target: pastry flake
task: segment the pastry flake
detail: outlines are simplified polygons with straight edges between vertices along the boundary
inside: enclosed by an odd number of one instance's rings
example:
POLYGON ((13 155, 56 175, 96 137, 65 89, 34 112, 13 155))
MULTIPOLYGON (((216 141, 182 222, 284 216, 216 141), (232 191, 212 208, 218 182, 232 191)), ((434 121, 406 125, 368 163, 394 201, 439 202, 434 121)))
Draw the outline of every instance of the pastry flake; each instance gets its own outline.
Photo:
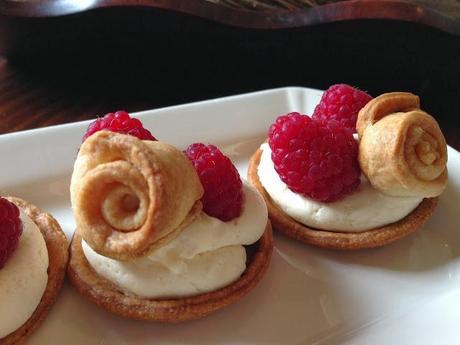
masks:
POLYGON ((372 100, 359 112, 357 124, 357 128, 360 139, 359 154, 359 162, 362 170, 374 187, 384 193, 389 195, 402 197, 409 196, 434 197, 439 196, 447 186, 447 147, 445 139, 437 122, 432 116, 419 109, 419 98, 411 93, 395 92, 381 95, 372 100))
POLYGON ((257 168, 260 162, 262 150, 258 149, 251 158, 248 167, 248 179, 252 185, 256 187, 263 197, 267 205, 270 219, 274 228, 285 235, 296 240, 319 247, 330 249, 351 250, 380 247, 396 241, 414 232, 423 226, 431 217, 437 205, 437 198, 425 198, 416 209, 405 217, 397 222, 360 232, 343 232, 339 230, 330 231, 309 227, 293 219, 280 208, 271 198, 261 183, 257 172, 257 168))
POLYGON ((203 194, 203 188, 192 165, 182 152, 169 144, 157 141, 143 141, 131 136, 107 131, 102 131, 94 134, 83 143, 76 160, 71 182, 71 200, 76 223, 84 240, 99 254, 119 260, 124 260, 144 255, 155 247, 164 244, 177 236, 184 227, 191 223, 200 212, 202 207, 200 199, 203 194))

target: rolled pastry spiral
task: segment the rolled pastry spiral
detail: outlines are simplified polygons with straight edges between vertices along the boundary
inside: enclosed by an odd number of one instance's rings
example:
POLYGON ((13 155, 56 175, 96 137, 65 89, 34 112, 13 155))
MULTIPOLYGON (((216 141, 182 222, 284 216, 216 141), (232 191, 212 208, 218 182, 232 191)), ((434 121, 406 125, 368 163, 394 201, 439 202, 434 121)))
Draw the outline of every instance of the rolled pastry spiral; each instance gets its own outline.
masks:
POLYGON ((359 162, 362 170, 375 188, 388 195, 405 197, 406 196, 433 197, 440 195, 447 185, 447 148, 445 139, 435 119, 425 112, 419 109, 419 98, 411 93, 395 92, 381 95, 370 101, 358 114, 357 129, 360 138, 359 153, 359 162))
POLYGON ((77 228, 83 239, 99 254, 119 260, 126 260, 144 255, 155 247, 160 246, 176 237, 184 227, 191 223, 201 211, 202 205, 200 200, 203 194, 203 188, 193 165, 181 151, 170 145, 157 141, 142 141, 132 136, 105 131, 94 133, 82 144, 75 163, 71 181, 71 201, 77 228))

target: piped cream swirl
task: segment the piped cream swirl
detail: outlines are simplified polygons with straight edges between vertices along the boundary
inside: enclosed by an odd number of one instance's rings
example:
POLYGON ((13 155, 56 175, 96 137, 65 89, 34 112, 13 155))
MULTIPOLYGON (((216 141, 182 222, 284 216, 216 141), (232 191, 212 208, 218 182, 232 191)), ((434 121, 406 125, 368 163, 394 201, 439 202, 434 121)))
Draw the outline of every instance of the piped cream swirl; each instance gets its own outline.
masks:
POLYGON ((260 182, 271 198, 284 212, 297 221, 305 225, 316 229, 347 232, 358 232, 372 229, 395 222, 403 218, 417 207, 424 198, 418 197, 396 197, 387 195, 373 188, 365 176, 361 174, 361 182, 357 190, 338 201, 330 203, 323 203, 293 192, 279 177, 274 167, 269 146, 266 142, 261 147, 262 153, 258 169, 258 175, 260 182))
POLYGON ((75 163, 71 181, 71 200, 77 227, 83 238, 97 253, 123 261, 142 256, 154 247, 159 247, 173 238, 200 213, 203 189, 197 174, 191 163, 181 151, 171 145, 157 141, 143 141, 132 136, 105 131, 100 131, 87 138, 81 147, 75 163))
POLYGON ((40 231, 37 226, 26 214, 21 211, 20 217, 23 224, 23 232, 19 240, 18 247, 6 264, 0 271, 0 343, 2 338, 13 332, 22 326, 31 316, 39 304, 47 285, 48 279, 47 271, 49 263, 48 253, 45 241, 40 231))
POLYGON ((183 230, 180 235, 166 245, 152 251, 148 256, 127 261, 120 261, 105 257, 97 253, 86 243, 82 242, 84 254, 95 271, 101 276, 115 284, 127 293, 146 298, 161 298, 190 296, 215 290, 230 284, 239 278, 246 268, 246 252, 243 246, 256 242, 264 233, 268 218, 267 209, 262 197, 252 186, 244 182, 244 208, 241 216, 229 222, 223 222, 202 212, 197 219, 183 230))

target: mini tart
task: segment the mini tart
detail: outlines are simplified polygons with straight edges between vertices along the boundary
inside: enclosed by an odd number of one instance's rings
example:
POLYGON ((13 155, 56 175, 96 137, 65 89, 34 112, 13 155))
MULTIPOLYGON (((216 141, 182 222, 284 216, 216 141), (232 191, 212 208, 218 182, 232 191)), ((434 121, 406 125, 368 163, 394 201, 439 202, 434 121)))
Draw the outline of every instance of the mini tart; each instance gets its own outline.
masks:
POLYGON ((214 291, 190 297, 171 299, 152 299, 142 298, 121 291, 116 285, 97 274, 90 265, 85 256, 81 244, 82 238, 77 228, 70 247, 70 260, 68 268, 68 275, 72 283, 80 294, 99 306, 115 314, 132 319, 170 323, 174 323, 201 318, 211 313, 221 309, 237 301, 254 288, 261 279, 269 266, 273 246, 272 227, 268 219, 264 234, 255 244, 246 247, 248 257, 246 270, 238 280, 227 286, 214 291))
POLYGON ((291 238, 323 248, 349 250, 379 247, 393 242, 415 231, 424 225, 431 217, 437 205, 437 197, 433 198, 425 198, 412 212, 402 219, 388 225, 364 231, 351 233, 338 231, 322 230, 308 227, 298 222, 289 216, 276 205, 264 188, 261 183, 258 176, 257 169, 261 158, 262 150, 258 149, 250 160, 248 170, 248 180, 261 194, 266 202, 270 219, 273 224, 274 228, 291 238))
POLYGON ((48 278, 48 282, 45 290, 40 302, 32 315, 22 326, 12 333, 0 340, 0 345, 22 344, 43 321, 57 298, 63 284, 68 260, 68 243, 65 235, 57 221, 49 214, 43 211, 34 205, 24 200, 14 197, 5 197, 10 201, 20 208, 37 226, 42 234, 45 241, 49 257, 48 278))

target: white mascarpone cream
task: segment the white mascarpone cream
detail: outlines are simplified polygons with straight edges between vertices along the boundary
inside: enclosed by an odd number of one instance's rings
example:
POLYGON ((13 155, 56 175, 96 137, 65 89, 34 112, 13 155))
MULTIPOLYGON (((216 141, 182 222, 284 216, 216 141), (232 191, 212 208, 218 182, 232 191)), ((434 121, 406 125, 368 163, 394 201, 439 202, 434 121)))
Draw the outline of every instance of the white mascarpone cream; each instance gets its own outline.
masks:
POLYGON ((46 288, 48 277, 47 271, 49 263, 48 254, 45 241, 40 231, 34 222, 26 215, 21 211, 20 217, 23 224, 23 231, 17 248, 4 267, 0 271, 0 339, 6 336, 22 326, 32 315, 39 303, 46 288))
POLYGON ((246 269, 246 253, 243 245, 248 245, 257 241, 264 232, 268 218, 267 209, 263 199, 253 187, 245 183, 243 185, 244 198, 243 213, 237 218, 228 222, 223 222, 202 212, 200 216, 190 225, 184 229, 178 237, 166 245, 154 251, 147 256, 129 261, 119 261, 99 255, 86 242, 82 241, 83 251, 90 264, 99 275, 112 282, 126 292, 145 298, 157 298, 190 296, 215 290, 223 287, 237 280, 246 269))
POLYGON ((395 197, 386 195, 373 188, 365 176, 361 174, 361 182, 356 191, 342 199, 331 203, 323 203, 292 192, 280 178, 274 167, 271 157, 271 150, 267 142, 261 145, 262 154, 258 168, 258 176, 262 185, 275 203, 287 214, 297 221, 307 226, 324 230, 332 230, 348 232, 358 232, 375 228, 395 222, 403 218, 415 209, 423 199, 419 197, 395 197))

